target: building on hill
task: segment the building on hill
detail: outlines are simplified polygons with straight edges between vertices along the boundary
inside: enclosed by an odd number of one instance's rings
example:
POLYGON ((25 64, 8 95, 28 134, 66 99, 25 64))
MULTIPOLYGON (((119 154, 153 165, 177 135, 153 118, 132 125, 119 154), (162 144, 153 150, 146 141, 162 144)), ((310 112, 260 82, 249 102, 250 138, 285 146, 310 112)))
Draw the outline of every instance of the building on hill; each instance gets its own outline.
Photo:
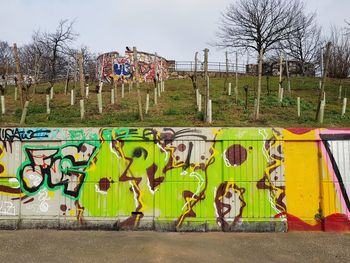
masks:
MULTIPOLYGON (((272 61, 264 62, 263 65, 263 75, 277 76, 279 75, 280 65, 279 61, 274 60, 272 61)), ((292 76, 302 76, 303 74, 302 66, 300 62, 301 61, 293 60, 288 60, 288 65, 289 75, 292 76)), ((304 64, 304 76, 307 76, 314 77, 316 73, 315 69, 315 65, 312 63, 308 63, 308 62, 304 64)), ((258 75, 258 64, 247 64, 246 67, 246 74, 258 75)), ((286 68, 286 62, 284 59, 283 64, 283 75, 287 75, 286 68)))

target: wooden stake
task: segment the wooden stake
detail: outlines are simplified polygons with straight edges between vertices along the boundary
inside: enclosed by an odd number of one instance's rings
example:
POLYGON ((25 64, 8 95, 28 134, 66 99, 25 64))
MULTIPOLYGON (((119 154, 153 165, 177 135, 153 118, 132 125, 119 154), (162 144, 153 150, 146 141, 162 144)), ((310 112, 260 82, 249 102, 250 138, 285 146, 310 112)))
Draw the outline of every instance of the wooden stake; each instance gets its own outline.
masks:
POLYGON ((77 66, 75 64, 74 73, 74 78, 73 76, 74 82, 74 86, 73 84, 75 90, 77 86, 77 74, 78 74, 77 70, 77 66))
POLYGON ((97 93, 98 108, 100 114, 102 114, 103 109, 102 100, 102 93, 97 93))
POLYGON ((204 108, 204 121, 207 122, 208 111, 207 109, 209 98, 209 85, 208 66, 208 55, 209 49, 205 48, 204 51, 204 72, 206 84, 205 87, 205 92, 204 97, 205 95, 204 108))
POLYGON ((343 117, 345 115, 346 111, 347 102, 347 98, 343 98, 342 113, 341 117, 342 116, 343 117))
POLYGON ((38 54, 35 55, 34 68, 34 80, 33 93, 35 96, 36 92, 38 85, 38 80, 40 72, 40 60, 38 54))
POLYGON ((339 88, 339 92, 338 99, 340 100, 342 97, 342 85, 340 85, 339 88))
POLYGON ((85 87, 86 95, 87 100, 89 97, 89 84, 86 84, 86 89, 85 87))
POLYGON ((1 111, 3 115, 4 115, 6 111, 5 104, 5 96, 3 95, 1 95, 1 111))
POLYGON ((258 100, 256 97, 254 100, 254 111, 255 117, 253 118, 257 119, 256 115, 258 114, 256 114, 258 111, 258 100))
POLYGON ((283 97, 282 79, 283 69, 283 57, 281 53, 280 58, 280 67, 279 72, 280 70, 279 75, 279 84, 278 99, 280 103, 282 103, 283 97))
POLYGON ((78 53, 79 72, 80 88, 80 98, 83 99, 84 99, 85 95, 85 81, 84 76, 83 59, 83 55, 80 51, 80 53, 78 53))
POLYGON ((157 92, 157 88, 154 88, 154 104, 157 105, 157 96, 158 98, 157 92))
POLYGON ((137 51, 136 47, 133 47, 133 58, 135 73, 134 75, 136 80, 137 92, 137 99, 138 103, 139 119, 141 121, 143 121, 143 117, 142 104, 141 95, 139 79, 138 64, 137 51))
MULTIPOLYGON (((160 81, 162 84, 163 80, 163 61, 161 58, 160 63, 160 72, 161 70, 160 75, 160 81)), ((162 86, 161 87, 162 89, 162 86)))
POLYGON ((146 101, 145 114, 148 114, 149 108, 149 93, 147 93, 146 97, 146 101))
POLYGON ((318 123, 322 124, 324 119, 325 102, 324 100, 321 100, 319 112, 318 119, 318 123))
POLYGON ((80 110, 81 120, 83 120, 85 116, 85 110, 84 103, 84 99, 80 99, 80 110))
POLYGON ((114 87, 114 97, 115 99, 114 100, 116 104, 118 101, 118 84, 115 80, 114 87))
MULTIPOLYGON (((19 93, 22 110, 25 105, 23 104, 25 103, 23 91, 24 89, 24 85, 23 76, 21 71, 20 60, 18 51, 16 43, 14 43, 13 46, 13 50, 15 59, 17 76, 18 82, 19 93)), ((16 95, 15 96, 16 98, 16 95)))
POLYGON ((71 100, 71 106, 74 106, 75 101, 74 90, 75 89, 71 89, 71 98, 70 96, 71 100))
POLYGON ((231 96, 231 91, 232 85, 230 82, 228 85, 228 96, 231 96))
POLYGON ((50 95, 47 94, 46 97, 46 101, 47 111, 47 115, 50 115, 50 95))
POLYGON ((208 101, 208 105, 207 107, 208 111, 207 122, 211 124, 212 122, 212 100, 210 100, 208 101))
POLYGON ((195 91, 196 95, 196 104, 198 108, 199 100, 199 92, 198 87, 195 91))
POLYGON ((115 103, 115 92, 114 88, 111 88, 111 104, 114 105, 115 103))
POLYGON ((20 125, 23 125, 25 122, 26 117, 29 105, 29 101, 26 101, 24 105, 24 107, 22 113, 21 119, 20 121, 20 125))
POLYGON ((256 101, 254 101, 255 115, 255 120, 258 120, 259 118, 260 105, 261 87, 262 70, 263 56, 263 48, 261 48, 259 56, 258 76, 258 88, 256 101))
POLYGON ((14 100, 17 101, 18 97, 18 88, 16 85, 14 95, 14 100))
POLYGON ((323 100, 326 105, 326 92, 323 92, 323 100))
POLYGON ((161 97, 161 91, 160 82, 158 82, 157 87, 158 93, 158 97, 161 97))
POLYGON ((98 93, 102 93, 103 87, 103 82, 100 82, 99 85, 99 89, 98 93))
POLYGON ((291 88, 290 77, 289 72, 288 59, 286 55, 285 62, 287 78, 288 86, 288 92, 290 96, 291 94, 291 88))
POLYGON ((235 91, 234 89, 235 95, 235 100, 238 105, 238 88, 235 87, 235 91))
POLYGON ((195 80, 197 76, 197 71, 198 57, 198 52, 195 52, 195 59, 194 72, 195 80))
POLYGON ((280 91, 280 102, 282 105, 284 94, 284 88, 281 88, 280 91))
POLYGON ((52 86, 50 89, 50 96, 49 96, 52 101, 54 94, 54 89, 52 86))
POLYGON ((200 93, 198 96, 198 112, 201 112, 202 110, 202 106, 201 108, 202 102, 202 97, 200 93))
MULTIPOLYGON (((316 120, 320 121, 321 117, 320 114, 322 101, 323 101, 324 92, 325 84, 328 73, 328 69, 330 60, 331 52, 331 42, 328 42, 326 46, 325 57, 324 63, 323 74, 322 78, 321 87, 319 95, 319 102, 317 108, 315 120, 316 120)), ((322 122, 323 120, 323 115, 322 117, 322 122)))
POLYGON ((226 50, 225 55, 225 57, 226 71, 224 85, 224 94, 226 91, 226 85, 228 78, 228 53, 226 50))
POLYGON ((324 66, 323 74, 322 79, 321 88, 320 99, 322 99, 323 91, 324 93, 325 84, 328 72, 329 63, 331 54, 331 47, 332 43, 330 42, 328 42, 326 46, 324 66))
MULTIPOLYGON (((248 86, 246 85, 244 86, 245 96, 245 110, 249 109, 248 108, 248 86)), ((255 115, 255 110, 254 113, 255 115)))
POLYGON ((125 86, 123 81, 121 91, 121 97, 124 98, 124 92, 125 86))
POLYGON ((238 53, 236 50, 236 75, 235 73, 236 77, 235 90, 234 89, 235 95, 235 100, 238 105, 238 53))
POLYGON ((5 73, 4 88, 4 92, 7 90, 8 78, 9 62, 7 58, 5 58, 5 73))
POLYGON ((198 93, 197 78, 197 72, 198 56, 198 52, 195 52, 195 59, 194 72, 192 82, 194 89, 196 93, 196 100, 198 106, 198 97, 199 91, 198 93))
POLYGON ((301 115, 301 104, 300 97, 297 97, 297 115, 299 119, 301 115))

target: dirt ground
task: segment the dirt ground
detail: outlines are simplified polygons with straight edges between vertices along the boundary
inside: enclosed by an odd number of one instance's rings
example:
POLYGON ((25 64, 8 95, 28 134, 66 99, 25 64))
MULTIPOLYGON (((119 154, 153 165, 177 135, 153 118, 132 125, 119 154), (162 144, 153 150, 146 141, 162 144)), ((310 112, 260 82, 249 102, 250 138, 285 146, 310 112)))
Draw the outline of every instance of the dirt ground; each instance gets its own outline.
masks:
POLYGON ((0 231, 0 240, 1 244, 0 255, 0 262, 118 262, 258 262, 350 262, 350 234, 322 233, 227 233, 220 232, 198 233, 152 232, 119 232, 97 231, 68 231, 46 230, 18 230, 16 231, 0 231))

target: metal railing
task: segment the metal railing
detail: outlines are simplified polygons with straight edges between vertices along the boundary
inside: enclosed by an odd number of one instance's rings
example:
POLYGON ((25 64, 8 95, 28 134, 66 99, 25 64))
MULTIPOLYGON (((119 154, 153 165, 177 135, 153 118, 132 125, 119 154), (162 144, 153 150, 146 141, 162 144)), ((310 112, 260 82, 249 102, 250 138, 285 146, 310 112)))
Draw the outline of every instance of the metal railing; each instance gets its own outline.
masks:
MULTIPOLYGON (((193 61, 176 61, 175 64, 170 65, 169 70, 172 71, 187 71, 191 72, 194 71, 195 67, 195 62, 193 61)), ((222 72, 222 73, 226 72, 226 63, 224 62, 208 62, 208 71, 211 72, 222 72)), ((236 71, 236 64, 234 63, 228 63, 228 72, 231 73, 235 73, 236 71)), ((237 70, 238 68, 238 73, 245 73, 246 71, 246 65, 244 64, 238 64, 237 70)), ((202 62, 197 62, 197 71, 204 71, 204 63, 202 62)))

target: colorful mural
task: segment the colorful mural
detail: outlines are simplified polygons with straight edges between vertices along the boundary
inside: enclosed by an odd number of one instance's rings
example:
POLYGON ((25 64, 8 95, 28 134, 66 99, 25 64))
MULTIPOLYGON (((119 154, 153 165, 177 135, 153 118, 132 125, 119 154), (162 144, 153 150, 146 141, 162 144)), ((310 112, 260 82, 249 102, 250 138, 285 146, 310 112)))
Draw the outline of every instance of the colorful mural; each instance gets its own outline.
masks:
POLYGON ((117 229, 213 230, 234 231, 276 231, 309 230, 350 231, 350 204, 349 200, 350 184, 350 129, 292 129, 270 128, 104 128, 76 129, 54 128, 0 128, 0 226, 4 227, 9 222, 22 225, 24 221, 56 222, 56 227, 68 226, 76 227, 109 222, 111 227, 117 229))
MULTIPOLYGON (((119 56, 119 52, 113 52, 107 53, 100 55, 97 59, 97 66, 96 70, 98 79, 104 82, 109 82, 112 78, 118 81, 127 81, 133 79, 134 66, 133 61, 133 53, 130 51, 125 51, 125 56, 119 56)), ((164 80, 168 79, 168 68, 167 61, 163 58, 150 53, 142 52, 138 52, 137 55, 138 63, 139 81, 144 82, 153 82, 155 78, 160 80, 164 80)))
POLYGON ((96 64, 96 79, 103 82, 110 82, 112 77, 112 74, 113 62, 115 58, 119 57, 119 53, 117 52, 108 52, 110 53, 105 53, 98 56, 96 64))

